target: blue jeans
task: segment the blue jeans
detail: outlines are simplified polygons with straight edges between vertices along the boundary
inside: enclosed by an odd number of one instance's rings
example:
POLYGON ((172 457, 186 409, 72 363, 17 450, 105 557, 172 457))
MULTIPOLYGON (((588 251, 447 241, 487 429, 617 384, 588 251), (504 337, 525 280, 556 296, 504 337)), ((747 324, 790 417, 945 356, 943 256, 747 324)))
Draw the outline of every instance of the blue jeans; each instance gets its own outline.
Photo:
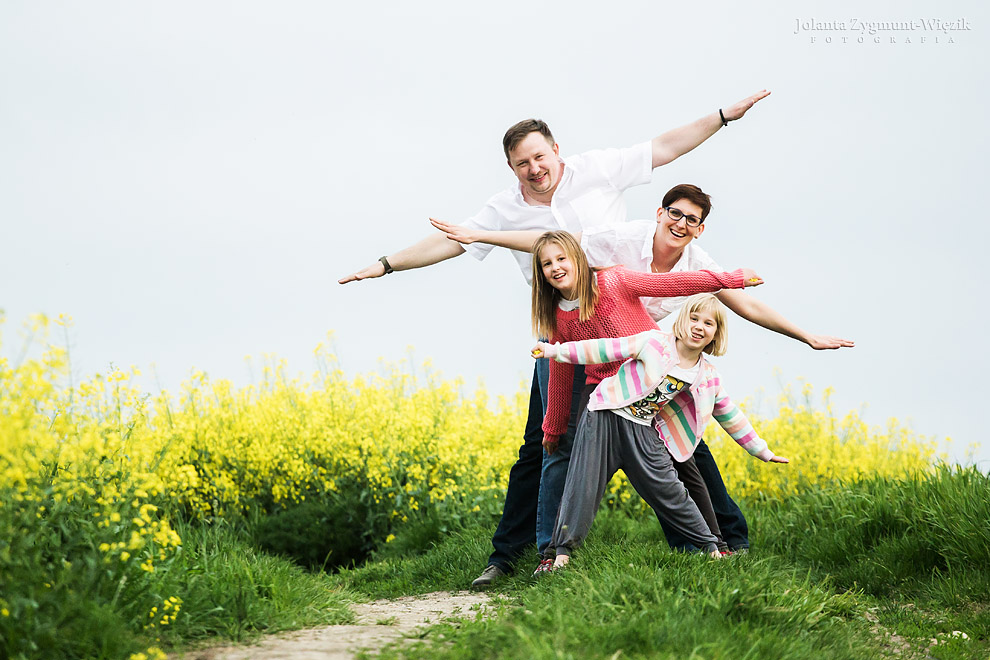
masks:
MULTIPOLYGON (((708 490, 716 517, 723 539, 732 551, 749 547, 748 526, 741 510, 728 494, 715 460, 705 442, 701 439, 694 453, 695 462, 708 490)), ((696 550, 695 546, 669 526, 661 518, 660 522, 669 545, 674 549, 687 550, 696 550)))
MULTIPOLYGON (((541 476, 545 454, 542 447, 543 433, 542 428, 549 370, 549 360, 540 358, 535 364, 531 388, 528 413, 523 442, 519 450, 519 457, 510 470, 502 517, 492 539, 494 549, 489 558, 488 564, 497 566, 505 572, 510 572, 514 564, 536 540, 538 502, 541 491, 541 476), (544 374, 541 383, 540 371, 544 374)), ((559 485, 553 510, 546 525, 546 542, 548 546, 553 529, 567 467, 566 461, 559 476, 559 485)), ((583 386, 585 377, 583 367, 575 366, 575 387, 583 386)), ((574 424, 569 424, 568 433, 561 438, 561 445, 567 438, 568 454, 574 435, 574 424)), ((572 422, 576 414, 576 404, 572 399, 572 422)))
MULTIPOLYGON (((574 365, 574 377, 568 427, 566 433, 560 437, 556 451, 552 454, 543 453, 543 459, 536 518, 536 531, 537 551, 543 557, 550 545, 563 492, 578 422, 590 396, 582 396, 586 378, 583 365, 574 365)), ((544 416, 548 402, 549 360, 538 360, 537 371, 543 404, 544 416)))
MULTIPOLYGON (((543 416, 542 401, 537 373, 539 367, 535 366, 531 387, 528 415, 524 433, 523 443, 519 450, 519 458, 510 470, 502 517, 492 539, 494 549, 487 564, 496 566, 507 573, 511 572, 513 563, 535 542, 536 514, 542 464, 542 426, 543 416)), ((537 364, 547 360, 537 360, 537 364)))

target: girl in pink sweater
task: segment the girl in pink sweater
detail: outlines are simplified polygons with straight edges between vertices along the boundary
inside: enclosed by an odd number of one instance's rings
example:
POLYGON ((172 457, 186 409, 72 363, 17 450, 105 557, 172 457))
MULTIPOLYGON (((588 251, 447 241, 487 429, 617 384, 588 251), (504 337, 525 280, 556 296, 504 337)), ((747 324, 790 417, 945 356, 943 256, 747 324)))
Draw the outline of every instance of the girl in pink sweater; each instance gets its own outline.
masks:
MULTIPOLYGON (((532 308, 534 331, 537 336, 550 338, 552 343, 629 336, 658 328, 640 302, 639 297, 670 297, 761 284, 762 280, 750 270, 738 270, 731 273, 714 273, 707 271, 656 274, 635 272, 619 267, 597 271, 591 269, 579 245, 568 232, 549 232, 541 236, 534 247, 532 308)), ((717 542, 695 503, 688 497, 674 470, 665 450, 666 466, 657 465, 653 456, 642 456, 636 451, 636 468, 630 464, 624 468, 637 490, 663 519, 676 527, 699 548, 716 550, 717 542), (632 477, 631 471, 645 478, 632 477)), ((548 406, 544 422, 544 445, 550 455, 556 451, 559 437, 565 432, 569 414, 573 369, 571 364, 551 361, 548 406)), ((618 362, 590 364, 586 370, 587 381, 585 401, 593 388, 619 370, 618 362)), ((538 570, 548 570, 553 560, 545 555, 538 570)), ((660 441, 653 431, 652 442, 656 446, 660 441)))

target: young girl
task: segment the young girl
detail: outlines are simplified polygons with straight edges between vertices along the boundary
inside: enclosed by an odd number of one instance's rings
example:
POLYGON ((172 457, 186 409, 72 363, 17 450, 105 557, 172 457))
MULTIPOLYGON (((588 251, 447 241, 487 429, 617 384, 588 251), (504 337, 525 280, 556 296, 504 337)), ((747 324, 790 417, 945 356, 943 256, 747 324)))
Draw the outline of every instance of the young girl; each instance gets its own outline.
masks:
MULTIPOLYGON (((707 271, 655 274, 630 271, 620 267, 597 271, 591 269, 582 250, 570 234, 563 232, 548 232, 539 238, 533 248, 533 320, 535 334, 555 342, 631 335, 647 330, 656 330, 656 325, 640 302, 640 297, 667 297, 763 283, 752 271, 716 274, 707 271)), ((573 365, 551 362, 547 410, 543 425, 545 446, 549 454, 554 454, 560 436, 565 432, 570 410, 570 396, 573 378, 573 365)), ((587 385, 584 401, 598 382, 616 372, 618 365, 594 365, 586 371, 587 385)), ((544 481, 563 482, 546 476, 557 471, 566 471, 570 448, 563 447, 557 456, 550 456, 544 466, 544 481)), ((551 520, 556 517, 563 486, 553 491, 543 488, 541 483, 540 511, 550 511, 551 520)), ((548 569, 548 548, 541 547, 544 558, 541 569, 548 569)))
POLYGON ((686 302, 670 334, 654 329, 622 338, 593 339, 559 344, 538 343, 534 351, 562 363, 601 364, 625 360, 615 373, 601 381, 592 394, 578 432, 552 543, 556 550, 554 568, 567 564, 571 551, 585 539, 609 481, 616 470, 622 468, 639 494, 661 515, 675 518, 669 521, 703 550, 714 550, 710 526, 698 521, 704 508, 693 491, 689 498, 670 459, 687 464, 711 416, 749 453, 765 461, 787 463, 788 459, 774 455, 722 389, 719 374, 703 354, 724 355, 727 342, 724 307, 713 295, 695 295, 686 302))

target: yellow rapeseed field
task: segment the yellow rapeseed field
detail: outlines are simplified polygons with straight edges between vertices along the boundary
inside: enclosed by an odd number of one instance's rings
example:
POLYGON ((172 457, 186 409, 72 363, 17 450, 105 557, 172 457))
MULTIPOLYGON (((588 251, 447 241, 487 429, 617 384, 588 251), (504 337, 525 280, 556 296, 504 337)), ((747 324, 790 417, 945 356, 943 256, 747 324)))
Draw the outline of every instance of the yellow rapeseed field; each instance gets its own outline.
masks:
MULTIPOLYGON (((130 384, 137 371, 114 370, 70 387, 66 385, 68 366, 65 351, 51 346, 42 357, 15 365, 0 359, 0 487, 17 498, 33 496, 33 479, 57 465, 52 487, 59 498, 84 492, 105 502, 130 502, 134 536, 109 543, 108 555, 131 554, 138 538, 148 538, 161 554, 177 543, 166 519, 155 517, 160 495, 190 517, 209 517, 282 506, 318 493, 361 487, 377 503, 388 503, 390 517, 401 524, 426 506, 459 511, 496 511, 522 435, 526 407, 525 390, 492 406, 483 389, 464 397, 461 382, 439 379, 425 364, 418 382, 393 364, 379 374, 348 378, 338 369, 335 356, 322 346, 315 349, 323 367, 307 381, 286 378, 284 365, 266 366, 261 384, 236 389, 226 380, 213 381, 197 372, 176 395, 147 395, 130 384)), ((780 496, 828 479, 854 479, 864 475, 897 475, 930 468, 935 457, 935 442, 918 437, 892 420, 887 430, 870 429, 855 412, 836 419, 826 389, 821 407, 812 406, 810 385, 805 385, 800 406, 786 390, 776 418, 751 420, 777 453, 793 459, 789 466, 767 466, 745 454, 714 423, 705 434, 733 494, 780 496)), ((610 488, 613 501, 638 499, 621 477, 610 488)), ((32 330, 42 334, 49 321, 38 316, 32 330)))
MULTIPOLYGON (((198 372, 175 394, 148 395, 132 384, 138 370, 115 370, 72 385, 66 351, 49 346, 40 357, 13 362, 0 357, 0 521, 6 534, 26 539, 60 525, 58 544, 71 542, 99 553, 114 601, 129 589, 149 627, 169 625, 182 605, 176 594, 140 593, 141 576, 170 563, 182 541, 173 528, 178 519, 211 521, 220 517, 262 514, 330 493, 362 503, 378 517, 372 523, 380 542, 390 542, 405 524, 428 513, 438 520, 466 521, 474 516, 490 525, 500 512, 509 468, 515 460, 525 421, 526 391, 492 402, 482 389, 467 397, 460 382, 441 379, 424 364, 417 379, 407 369, 385 365, 380 374, 346 377, 330 350, 316 348, 321 368, 307 380, 288 378, 283 364, 268 365, 261 383, 241 388, 198 372)), ((932 468, 936 445, 892 421, 886 430, 870 429, 854 412, 836 419, 825 391, 822 406, 812 406, 810 385, 804 388, 804 404, 795 404, 789 391, 776 417, 751 419, 776 452, 792 459, 790 466, 769 466, 750 457, 715 425, 706 434, 733 496, 782 497, 813 484, 875 475, 898 476, 932 468)), ((20 602, 0 592, 0 622, 33 605, 57 575, 18 576, 17 560, 9 542, 0 549, 0 574, 34 594, 20 602)), ((634 510, 645 507, 621 475, 610 484, 609 503, 634 510)), ((28 331, 45 338, 50 322, 39 315, 28 331)), ((69 560, 57 571, 74 571, 69 560)))

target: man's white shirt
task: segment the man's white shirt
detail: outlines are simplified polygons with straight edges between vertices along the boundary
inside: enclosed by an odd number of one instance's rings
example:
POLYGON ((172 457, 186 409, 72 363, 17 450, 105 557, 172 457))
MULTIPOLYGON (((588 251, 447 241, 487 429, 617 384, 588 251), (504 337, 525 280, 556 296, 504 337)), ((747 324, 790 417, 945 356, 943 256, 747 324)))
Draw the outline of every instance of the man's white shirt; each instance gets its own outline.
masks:
MULTIPOLYGON (((509 231, 532 230, 546 231, 560 229, 575 233, 597 226, 624 224, 628 214, 622 192, 633 186, 649 183, 653 177, 651 142, 648 141, 628 148, 596 150, 564 158, 564 169, 549 206, 528 204, 524 199, 518 183, 490 198, 480 212, 461 225, 484 230, 509 231)), ((532 278, 532 254, 511 250, 528 284, 532 278)), ((488 255, 494 246, 480 243, 464 245, 465 251, 481 261, 488 255)))

